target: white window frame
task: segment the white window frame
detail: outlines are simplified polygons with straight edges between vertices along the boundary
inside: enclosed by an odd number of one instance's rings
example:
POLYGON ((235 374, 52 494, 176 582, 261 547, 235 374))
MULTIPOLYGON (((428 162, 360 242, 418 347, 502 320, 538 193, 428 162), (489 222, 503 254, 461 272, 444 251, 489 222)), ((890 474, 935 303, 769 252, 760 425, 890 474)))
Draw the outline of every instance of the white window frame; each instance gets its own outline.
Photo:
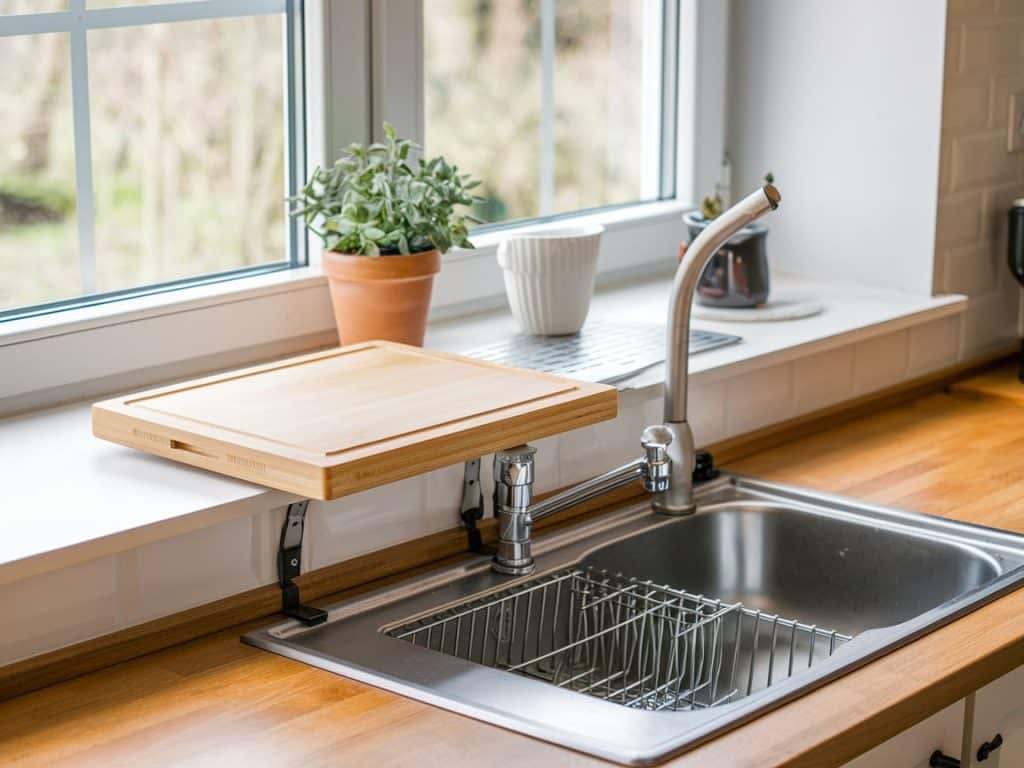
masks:
MULTIPOLYGON (((599 282, 671 268, 682 232, 681 215, 697 198, 696 190, 715 188, 724 151, 726 50, 729 4, 720 0, 666 0, 664 23, 676 33, 678 52, 658 45, 652 47, 662 61, 644 61, 645 68, 656 66, 665 72, 661 93, 645 96, 645 113, 656 117, 643 123, 641 140, 660 135, 662 141, 657 151, 659 172, 675 175, 654 180, 656 189, 674 189, 675 197, 551 219, 601 223, 606 227, 598 270, 599 282), (669 152, 675 155, 675 165, 659 163, 669 152)), ((331 92, 331 105, 345 105, 321 150, 331 158, 351 141, 381 140, 381 125, 386 119, 402 135, 424 142, 423 64, 423 14, 430 6, 423 0, 358 0, 330 8, 338 33, 345 35, 343 55, 361 76, 342 79, 331 92), (353 122, 348 116, 354 103, 363 105, 362 119, 353 122)), ((503 305, 504 295, 501 276, 495 258, 497 245, 509 231, 542 229, 549 224, 537 219, 491 227, 473 238, 476 250, 453 249, 443 258, 443 269, 436 280, 431 315, 436 320, 503 305)), ((553 30, 554 0, 541 0, 542 39, 553 30)), ((645 0, 645 23, 662 23, 651 11, 662 3, 645 0)), ((550 99, 550 89, 544 89, 540 97, 550 99)))
MULTIPOLYGON (((95 231, 95 193, 94 189, 88 39, 89 31, 116 28, 129 28, 147 25, 270 15, 284 18, 284 33, 288 38, 286 48, 294 58, 286 60, 283 92, 285 96, 284 135, 304 136, 304 122, 302 70, 302 31, 294 28, 301 17, 301 3, 296 0, 195 0, 140 6, 90 7, 87 0, 67 0, 66 9, 34 13, 0 15, 0 37, 23 37, 44 34, 62 34, 68 36, 75 171, 75 199, 80 280, 79 296, 0 312, 0 323, 7 321, 12 312, 15 317, 54 313, 209 282, 215 282, 306 265, 306 237, 292 221, 288 223, 287 252, 274 262, 229 270, 218 274, 198 275, 157 284, 97 293, 95 231)), ((287 147, 286 175, 289 189, 297 190, 305 172, 305 142, 301 141, 287 147)))
MULTIPOLYGON (((309 248, 308 266, 4 323, 0 323, 0 416, 250 362, 337 343, 318 247, 309 248)), ((377 138, 382 120, 389 119, 404 136, 423 137, 422 62, 422 0, 305 0, 306 151, 309 168, 333 159, 349 142, 377 138)), ((675 152, 675 198, 587 213, 583 218, 606 225, 598 281, 615 280, 628 274, 670 269, 682 231, 680 216, 696 198, 696 191, 714 188, 724 147, 728 4, 719 0, 678 0, 679 46, 675 129, 662 137, 675 152)), ((477 249, 449 251, 435 286, 432 318, 449 317, 503 304, 503 286, 494 253, 503 234, 513 228, 545 226, 526 221, 474 237, 477 249)), ((249 0, 197 0, 148 9, 238 3, 251 7, 249 0)))

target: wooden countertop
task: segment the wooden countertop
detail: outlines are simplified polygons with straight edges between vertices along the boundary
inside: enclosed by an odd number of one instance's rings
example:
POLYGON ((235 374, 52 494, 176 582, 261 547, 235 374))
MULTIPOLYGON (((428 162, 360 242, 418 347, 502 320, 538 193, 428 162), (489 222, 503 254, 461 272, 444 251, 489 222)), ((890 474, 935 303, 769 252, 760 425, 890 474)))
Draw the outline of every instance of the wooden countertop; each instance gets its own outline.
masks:
MULTIPOLYGON (((239 627, 0 703, 0 763, 6 766, 303 766, 439 766, 457 768, 499 761, 506 765, 581 766, 608 765, 601 761, 365 686, 240 644, 239 627)), ((1024 388, 1011 384, 1012 372, 1006 369, 957 384, 951 392, 926 396, 779 446, 733 464, 734 471, 1024 533, 1024 388)), ((1024 662, 1024 590, 999 600, 831 684, 724 735, 670 762, 673 767, 837 766, 1024 662)))

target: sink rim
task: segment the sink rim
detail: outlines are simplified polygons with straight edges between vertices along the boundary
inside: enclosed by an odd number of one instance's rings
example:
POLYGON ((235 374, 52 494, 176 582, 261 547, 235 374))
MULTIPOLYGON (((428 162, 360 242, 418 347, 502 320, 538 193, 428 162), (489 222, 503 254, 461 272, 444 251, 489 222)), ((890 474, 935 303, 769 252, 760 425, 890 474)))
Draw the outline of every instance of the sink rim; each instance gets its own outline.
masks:
POLYGON ((650 764, 682 752, 842 676, 906 644, 1019 587, 1024 579, 1024 535, 929 515, 905 511, 727 473, 697 489, 698 516, 730 506, 775 504, 807 513, 877 525, 898 533, 944 541, 986 559, 998 569, 996 577, 899 624, 862 631, 828 658, 777 683, 734 702, 706 710, 671 712, 633 710, 410 644, 380 634, 381 629, 417 614, 406 605, 420 605, 431 611, 493 588, 500 588, 579 562, 595 551, 659 527, 684 523, 691 518, 670 518, 654 515, 646 499, 539 539, 535 546, 538 574, 517 579, 491 574, 487 559, 439 570, 329 606, 327 624, 310 629, 291 619, 244 635, 243 642, 403 695, 590 754, 632 765, 650 764), (301 642, 331 627, 347 641, 345 659, 305 645, 301 642), (558 711, 562 723, 527 712, 532 699, 543 700, 540 712, 558 711), (528 704, 518 710, 503 703, 501 696, 528 704), (400 674, 383 669, 390 661, 401 669, 400 674), (736 497, 714 502, 715 497, 731 494, 736 497))

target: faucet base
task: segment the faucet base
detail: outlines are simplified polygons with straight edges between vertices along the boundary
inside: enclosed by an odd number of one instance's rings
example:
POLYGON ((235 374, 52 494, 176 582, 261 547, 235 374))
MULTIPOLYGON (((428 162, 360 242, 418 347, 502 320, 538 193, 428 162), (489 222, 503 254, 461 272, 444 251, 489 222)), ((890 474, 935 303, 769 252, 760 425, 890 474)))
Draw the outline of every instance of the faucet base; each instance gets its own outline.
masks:
POLYGON ((685 420, 680 422, 669 422, 665 425, 673 436, 667 448, 671 463, 671 474, 667 489, 654 495, 652 502, 652 507, 656 513, 675 516, 685 516, 693 513, 696 509, 693 499, 693 474, 696 458, 693 435, 689 425, 685 420))
POLYGON ((528 562, 519 563, 504 561, 496 557, 492 559, 491 566, 492 571, 503 575, 516 576, 520 576, 532 574, 535 570, 536 566, 532 558, 528 562))
POLYGON ((655 513, 660 515, 681 517, 690 515, 695 513, 696 509, 696 505, 692 504, 680 506, 675 506, 662 504, 657 501, 652 501, 652 508, 655 513))

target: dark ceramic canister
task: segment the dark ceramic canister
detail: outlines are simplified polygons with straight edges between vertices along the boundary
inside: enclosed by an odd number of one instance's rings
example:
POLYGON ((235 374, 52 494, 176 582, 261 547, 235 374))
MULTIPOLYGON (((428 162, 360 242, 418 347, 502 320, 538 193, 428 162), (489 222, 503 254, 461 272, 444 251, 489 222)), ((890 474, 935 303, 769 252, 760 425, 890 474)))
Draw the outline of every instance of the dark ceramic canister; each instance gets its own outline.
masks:
MULTIPOLYGON (((733 308, 750 308, 765 303, 769 294, 770 285, 766 243, 768 227, 755 223, 745 227, 730 238, 711 258, 704 270, 697 287, 697 302, 706 306, 733 308)), ((694 212, 684 214, 684 221, 688 229, 689 243, 693 241, 710 222, 694 212)))
POLYGON ((1009 211, 1008 230, 1008 263, 1012 275, 1024 286, 1024 198, 1016 199, 1009 211))
MULTIPOLYGON (((1008 264, 1011 273, 1020 284, 1024 287, 1024 197, 1015 200, 1008 214, 1008 264)), ((1019 364, 1018 377, 1019 381, 1024 383, 1024 341, 1022 346, 1019 364)))

